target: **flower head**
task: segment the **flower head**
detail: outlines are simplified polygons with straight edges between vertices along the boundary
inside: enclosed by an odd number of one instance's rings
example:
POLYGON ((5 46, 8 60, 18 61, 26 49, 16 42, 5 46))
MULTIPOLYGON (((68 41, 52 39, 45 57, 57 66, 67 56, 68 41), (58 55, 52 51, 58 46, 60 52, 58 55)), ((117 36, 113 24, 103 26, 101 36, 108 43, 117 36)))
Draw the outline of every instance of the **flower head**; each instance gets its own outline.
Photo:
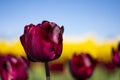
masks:
POLYGON ((0 67, 1 65, 0 70, 0 75, 2 79, 3 80, 27 80, 28 78, 28 76, 27 71, 28 67, 26 63, 23 59, 24 58, 16 58, 10 55, 8 55, 0 57, 0 61, 1 59, 0 64, 1 62, 0 67))
POLYGON ((116 50, 115 51, 113 47, 112 50, 112 51, 113 59, 112 57, 113 62, 116 66, 120 67, 120 41, 118 44, 118 49, 116 50))
POLYGON ((63 27, 59 27, 56 23, 47 21, 43 21, 41 24, 35 25, 32 24, 25 26, 24 30, 24 34, 20 37, 20 40, 26 53, 29 60, 32 61, 36 61, 34 62, 40 61, 44 62, 53 60, 59 58, 61 56, 62 50, 63 45, 62 44, 63 39, 62 34, 63 36, 64 27, 62 26, 63 27))
POLYGON ((52 63, 49 65, 51 72, 59 72, 60 73, 64 71, 64 64, 59 62, 55 62, 57 63, 52 63))
POLYGON ((70 70, 73 76, 74 77, 78 80, 85 80, 91 76, 95 67, 95 63, 91 56, 88 54, 84 54, 82 53, 78 55, 74 55, 70 61, 70 70))

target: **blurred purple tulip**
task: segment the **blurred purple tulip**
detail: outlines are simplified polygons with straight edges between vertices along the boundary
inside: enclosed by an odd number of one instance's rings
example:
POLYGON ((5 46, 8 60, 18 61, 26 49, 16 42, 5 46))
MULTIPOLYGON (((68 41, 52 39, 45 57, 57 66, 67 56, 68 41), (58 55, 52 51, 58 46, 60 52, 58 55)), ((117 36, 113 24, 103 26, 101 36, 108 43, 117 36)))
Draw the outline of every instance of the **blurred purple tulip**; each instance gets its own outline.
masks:
POLYGON ((98 61, 97 64, 98 65, 103 69, 111 73, 115 72, 116 65, 112 62, 114 61, 105 62, 101 61, 98 61))
POLYGON ((56 23, 52 22, 44 21, 40 24, 36 25, 31 24, 26 26, 25 26, 24 30, 24 34, 20 37, 20 40, 26 53, 29 60, 32 61, 38 62, 39 61, 45 62, 53 60, 59 58, 62 52, 62 48, 63 46, 62 44, 63 38, 62 36, 64 29, 63 25, 62 27, 59 27, 56 23))
POLYGON ((8 55, 6 56, 4 56, 0 57, 0 61, 1 59, 0 64, 1 62, 0 67, 1 65, 0 70, 0 75, 2 79, 3 80, 28 80, 28 75, 27 71, 28 67, 26 62, 24 62, 23 58, 16 58, 12 56, 8 55))
POLYGON ((112 57, 113 61, 113 62, 116 66, 120 67, 120 41, 118 44, 118 49, 116 50, 115 51, 113 47, 112 50, 113 59, 112 57))
POLYGON ((7 71, 3 69, 0 69, 0 78, 3 80, 10 80, 9 77, 10 77, 7 71))
POLYGON ((64 70, 64 64, 59 62, 55 62, 57 63, 52 63, 49 65, 51 73, 52 72, 63 72, 64 70))
POLYGON ((116 66, 120 67, 120 43, 118 43, 118 49, 116 51, 113 47, 112 50, 112 60, 108 62, 98 61, 97 60, 98 65, 99 63, 101 67, 104 68, 106 69, 104 70, 106 70, 113 73, 115 71, 116 67, 116 66))
POLYGON ((70 68, 71 74, 74 75, 72 76, 76 78, 76 80, 85 80, 91 76, 94 70, 96 63, 89 54, 84 54, 82 53, 78 55, 74 55, 70 61, 70 68))

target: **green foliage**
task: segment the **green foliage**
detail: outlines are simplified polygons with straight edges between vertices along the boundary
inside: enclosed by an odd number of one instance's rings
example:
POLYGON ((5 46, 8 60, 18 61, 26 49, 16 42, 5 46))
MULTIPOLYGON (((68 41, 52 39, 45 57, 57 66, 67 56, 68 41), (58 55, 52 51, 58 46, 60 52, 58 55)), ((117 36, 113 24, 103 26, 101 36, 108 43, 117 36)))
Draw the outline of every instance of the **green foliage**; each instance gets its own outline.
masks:
MULTIPOLYGON (((94 71, 93 74, 88 80, 120 80, 120 69, 117 68, 115 71, 108 71, 105 69, 99 66, 97 66, 94 71)), ((45 74, 44 65, 43 66, 37 65, 35 66, 31 69, 29 71, 29 80, 46 80, 45 74)), ((64 72, 58 73, 60 72, 52 73, 51 71, 51 80, 75 80, 72 76, 69 71, 69 67, 67 66, 66 65, 64 72)))

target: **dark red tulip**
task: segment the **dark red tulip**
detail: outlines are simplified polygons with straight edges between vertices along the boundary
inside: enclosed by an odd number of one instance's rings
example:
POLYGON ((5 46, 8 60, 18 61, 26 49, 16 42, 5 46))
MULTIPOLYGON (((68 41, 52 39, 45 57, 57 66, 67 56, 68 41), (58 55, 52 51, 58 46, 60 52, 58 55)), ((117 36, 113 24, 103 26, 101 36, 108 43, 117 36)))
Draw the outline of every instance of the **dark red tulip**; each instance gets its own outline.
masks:
POLYGON ((0 66, 1 64, 0 71, 0 75, 2 79, 3 80, 28 80, 28 75, 27 70, 28 68, 26 62, 24 62, 23 58, 16 58, 12 56, 8 55, 6 56, 0 57, 1 58, 0 61, 1 59, 0 64, 1 62, 0 66))
POLYGON ((4 56, 0 56, 0 76, 2 80, 11 80, 10 76, 11 77, 9 74, 7 64, 9 60, 12 56, 8 55, 4 56))
POLYGON ((104 64, 108 70, 114 70, 115 68, 115 66, 113 62, 107 62, 109 63, 104 63, 104 64))
POLYGON ((25 26, 24 30, 24 34, 20 37, 20 40, 26 53, 28 58, 30 61, 34 61, 36 62, 40 61, 44 62, 53 60, 59 58, 61 56, 63 44, 62 46, 63 37, 62 36, 64 29, 63 25, 62 27, 59 27, 56 23, 52 22, 44 21, 41 24, 35 25, 32 24, 25 26))
POLYGON ((13 79, 11 80, 27 80, 28 79, 28 75, 27 71, 28 67, 28 63, 27 63, 22 59, 24 58, 18 58, 18 60, 17 58, 15 62, 14 58, 12 61, 12 59, 10 60, 11 68, 9 71, 9 72, 13 77, 13 79))
POLYGON ((82 53, 78 55, 74 55, 70 61, 70 69, 71 73, 73 76, 74 77, 78 80, 85 80, 91 76, 95 67, 96 63, 95 62, 89 54, 84 54, 82 53))
POLYGON ((103 69, 104 69, 109 72, 113 73, 115 70, 116 66, 113 62, 113 61, 106 62, 100 61, 96 64, 100 64, 98 65, 103 69))
POLYGON ((113 62, 116 66, 120 67, 120 41, 118 44, 118 49, 116 50, 115 51, 113 47, 112 50, 112 51, 113 57, 112 55, 113 59, 112 57, 113 62))
POLYGON ((63 72, 64 68, 64 64, 59 62, 55 62, 57 63, 51 63, 49 66, 51 71, 54 72, 63 72))

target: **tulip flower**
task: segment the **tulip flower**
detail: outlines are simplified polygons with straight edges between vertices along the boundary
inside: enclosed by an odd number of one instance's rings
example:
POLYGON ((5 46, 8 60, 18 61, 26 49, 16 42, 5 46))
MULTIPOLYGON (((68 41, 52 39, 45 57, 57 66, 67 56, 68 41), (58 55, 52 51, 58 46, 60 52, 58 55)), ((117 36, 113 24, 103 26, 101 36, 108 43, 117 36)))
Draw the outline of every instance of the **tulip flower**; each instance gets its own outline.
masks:
POLYGON ((0 67, 1 65, 0 70, 0 75, 2 79, 3 80, 27 80, 28 79, 28 75, 27 71, 28 67, 26 63, 23 59, 24 58, 16 58, 12 56, 8 55, 6 56, 4 56, 0 57, 0 61, 1 59, 0 64, 1 62, 0 67))
POLYGON ((104 69, 112 73, 115 71, 116 67, 116 66, 120 67, 120 42, 118 45, 118 49, 116 51, 113 47, 112 50, 112 60, 108 62, 105 62, 101 61, 103 62, 99 61, 98 63, 104 68, 106 68, 104 69))
POLYGON ((64 70, 64 64, 59 62, 55 62, 57 63, 52 63, 49 65, 50 69, 50 71, 55 72, 63 72, 64 70))
POLYGON ((34 61, 38 62, 40 61, 44 62, 53 60, 58 58, 58 56, 59 58, 62 52, 62 45, 63 37, 62 39, 63 30, 64 30, 63 26, 61 27, 60 27, 55 23, 53 22, 43 21, 42 24, 40 24, 36 25, 36 26, 32 24, 25 26, 24 30, 24 34, 20 37, 20 40, 26 53, 28 58, 30 61, 34 61))
POLYGON ((60 57, 62 52, 63 44, 62 45, 63 40, 63 37, 62 36, 64 31, 64 27, 62 26, 63 27, 59 27, 56 23, 47 21, 43 21, 41 24, 35 25, 34 24, 26 25, 24 29, 24 33, 20 38, 20 40, 27 55, 27 58, 31 61, 37 62, 42 61, 40 62, 45 62, 46 74, 47 75, 49 76, 48 61, 51 61, 56 59, 60 57))
POLYGON ((115 63, 114 65, 113 61, 106 62, 100 61, 98 63, 97 61, 97 66, 98 64, 101 68, 106 70, 107 71, 109 72, 107 73, 111 73, 115 72, 115 67, 116 69, 115 63))
POLYGON ((120 41, 118 44, 118 49, 116 50, 115 51, 112 47, 112 51, 113 59, 112 57, 113 62, 116 66, 120 67, 120 41))
POLYGON ((76 77, 76 80, 85 80, 91 76, 94 70, 96 63, 95 62, 89 54, 82 53, 78 55, 74 55, 70 61, 70 68, 71 74, 72 74, 75 79, 76 77))

